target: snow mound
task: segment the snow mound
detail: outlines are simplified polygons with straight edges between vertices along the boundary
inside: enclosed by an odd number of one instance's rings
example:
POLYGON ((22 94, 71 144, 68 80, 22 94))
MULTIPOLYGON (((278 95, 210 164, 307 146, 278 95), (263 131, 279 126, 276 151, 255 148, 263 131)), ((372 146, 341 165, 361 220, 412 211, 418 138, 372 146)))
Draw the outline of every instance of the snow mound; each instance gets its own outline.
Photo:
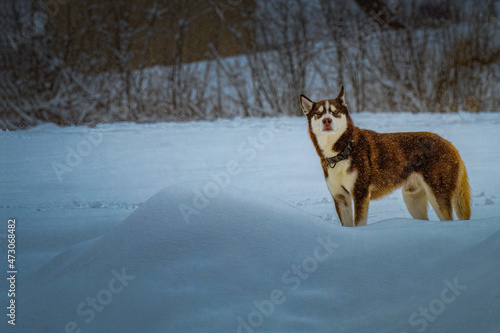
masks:
POLYGON ((470 221, 426 222, 403 219, 386 220, 359 228, 344 228, 314 216, 279 200, 257 193, 229 187, 221 188, 209 182, 200 181, 178 184, 164 189, 145 202, 119 225, 98 239, 79 244, 58 255, 19 285, 19 332, 208 332, 497 332, 500 321, 500 271, 497 266, 500 249, 500 224, 497 218, 470 221))

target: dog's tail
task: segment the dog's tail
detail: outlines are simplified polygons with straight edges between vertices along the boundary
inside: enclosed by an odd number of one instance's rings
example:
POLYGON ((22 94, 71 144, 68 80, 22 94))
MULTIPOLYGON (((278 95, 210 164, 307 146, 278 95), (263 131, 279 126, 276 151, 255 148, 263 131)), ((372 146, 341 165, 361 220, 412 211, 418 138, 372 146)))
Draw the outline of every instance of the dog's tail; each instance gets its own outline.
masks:
POLYGON ((456 214, 458 218, 462 220, 466 220, 470 219, 471 213, 471 196, 469 183, 467 174, 465 166, 462 160, 460 158, 460 165, 459 169, 458 182, 453 199, 453 205, 456 214))

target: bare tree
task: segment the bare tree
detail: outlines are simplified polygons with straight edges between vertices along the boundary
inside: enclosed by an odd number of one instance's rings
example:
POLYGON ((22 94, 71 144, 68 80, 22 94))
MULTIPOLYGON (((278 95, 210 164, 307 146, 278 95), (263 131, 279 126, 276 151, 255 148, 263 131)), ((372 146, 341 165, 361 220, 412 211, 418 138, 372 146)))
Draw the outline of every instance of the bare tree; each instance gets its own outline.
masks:
POLYGON ((49 18, 46 10, 31 1, 6 0, 1 19, 6 28, 0 49, 0 128, 17 128, 46 121, 64 125, 119 121, 143 121, 209 119, 239 116, 300 115, 296 97, 303 92, 316 97, 327 97, 343 83, 349 88, 348 98, 352 110, 432 112, 500 110, 500 48, 497 23, 490 18, 498 16, 491 1, 472 2, 462 5, 450 0, 401 2, 388 0, 368 1, 335 0, 331 1, 283 0, 261 1, 244 6, 242 1, 194 0, 150 1, 147 5, 119 0, 86 3, 68 2, 57 8, 57 16, 49 18), (223 43, 228 31, 243 54, 224 58, 223 43), (255 31, 255 39, 251 44, 242 37, 242 27, 231 21, 231 16, 248 18, 246 28, 255 31), (212 23, 204 39, 196 39, 202 31, 208 21, 212 23), (206 54, 192 55, 193 51, 206 50, 206 54))
POLYGON ((355 1, 361 9, 369 18, 373 20, 382 28, 389 27, 393 29, 400 29, 405 27, 405 25, 400 19, 400 18, 388 4, 382 0, 355 0, 355 1))
POLYGON ((314 53, 314 40, 310 38, 308 14, 311 9, 310 2, 302 0, 286 1, 277 0, 263 3, 262 7, 258 10, 255 19, 258 46, 256 51, 247 57, 255 84, 255 92, 258 100, 262 99, 270 108, 273 113, 282 114, 301 114, 296 104, 297 96, 305 90, 309 72, 307 68, 312 66, 312 57, 314 53))

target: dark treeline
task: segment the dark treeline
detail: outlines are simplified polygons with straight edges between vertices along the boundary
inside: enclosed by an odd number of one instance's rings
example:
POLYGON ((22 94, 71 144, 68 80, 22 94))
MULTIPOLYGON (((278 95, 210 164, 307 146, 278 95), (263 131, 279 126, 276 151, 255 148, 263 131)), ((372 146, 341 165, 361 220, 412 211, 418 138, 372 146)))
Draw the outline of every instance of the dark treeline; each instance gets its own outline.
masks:
POLYGON ((265 1, 237 0, 77 1, 61 0, 27 1, 5 0, 1 6, 2 38, 0 42, 0 128, 19 129, 45 122, 52 122, 61 125, 94 125, 101 122, 132 121, 138 122, 208 120, 219 118, 300 115, 298 97, 302 92, 316 99, 333 97, 342 83, 347 87, 347 99, 352 111, 434 112, 479 111, 500 111, 500 43, 497 12, 492 1, 417 0, 413 1, 367 0, 281 0, 265 1))

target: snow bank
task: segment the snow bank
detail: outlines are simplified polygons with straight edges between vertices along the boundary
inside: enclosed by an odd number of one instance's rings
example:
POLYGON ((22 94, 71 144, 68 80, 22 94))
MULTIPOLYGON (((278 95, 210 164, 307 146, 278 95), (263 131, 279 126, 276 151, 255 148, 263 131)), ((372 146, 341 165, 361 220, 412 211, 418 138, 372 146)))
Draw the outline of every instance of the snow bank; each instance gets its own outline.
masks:
POLYGON ((497 266, 500 249, 500 218, 446 222, 425 222, 406 219, 392 219, 370 224, 361 228, 344 228, 261 193, 214 185, 213 180, 182 183, 168 187, 150 198, 121 223, 99 238, 76 245, 58 255, 19 284, 17 327, 8 331, 31 332, 327 332, 497 332, 500 322, 500 271, 497 266))

